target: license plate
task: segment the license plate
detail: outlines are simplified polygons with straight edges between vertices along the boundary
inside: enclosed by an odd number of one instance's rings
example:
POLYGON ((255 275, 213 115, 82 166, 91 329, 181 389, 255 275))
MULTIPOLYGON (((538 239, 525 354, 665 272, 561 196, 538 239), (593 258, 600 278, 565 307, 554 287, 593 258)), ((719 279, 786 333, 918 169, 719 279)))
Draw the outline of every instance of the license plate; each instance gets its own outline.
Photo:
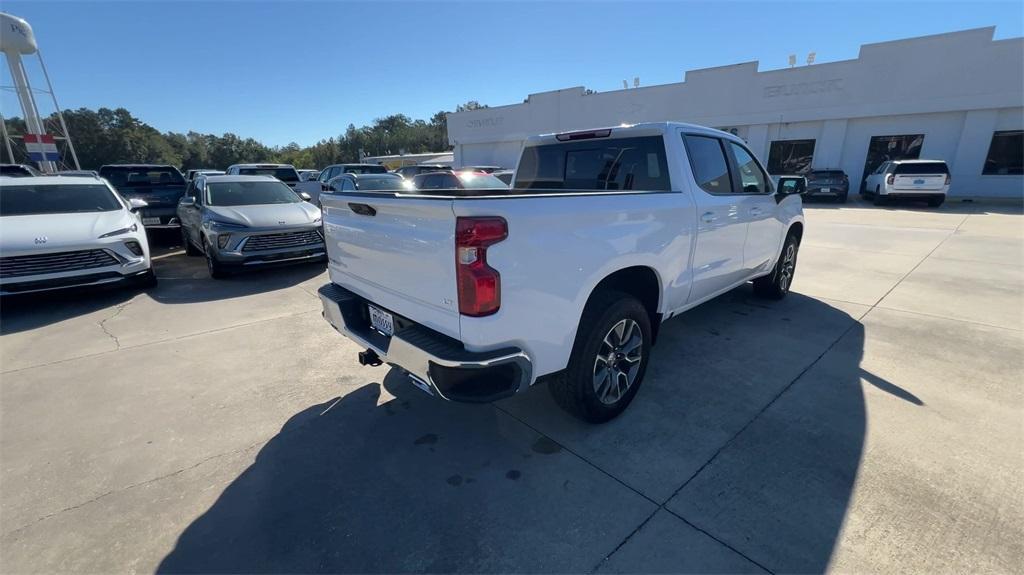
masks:
POLYGON ((831 193, 831 188, 827 187, 823 187, 820 189, 821 193, 831 193))
POLYGON ((371 305, 368 305, 370 320, 372 327, 385 335, 389 336, 393 335, 394 327, 392 315, 371 305))
POLYGON ((144 225, 161 225, 161 217, 143 217, 142 220, 144 225))

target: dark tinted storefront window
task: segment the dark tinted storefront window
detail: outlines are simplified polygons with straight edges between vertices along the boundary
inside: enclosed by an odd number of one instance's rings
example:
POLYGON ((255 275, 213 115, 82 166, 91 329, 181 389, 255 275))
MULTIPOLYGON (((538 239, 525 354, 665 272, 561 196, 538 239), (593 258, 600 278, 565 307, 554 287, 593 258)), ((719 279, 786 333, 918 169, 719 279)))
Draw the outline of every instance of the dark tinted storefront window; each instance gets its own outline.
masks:
POLYGON ((923 133, 914 135, 904 135, 876 136, 871 138, 863 174, 864 178, 875 171, 883 162, 896 160, 911 159, 918 159, 919 157, 924 137, 923 133))
POLYGON ((1016 130, 1012 131, 997 131, 993 135, 983 170, 984 175, 1019 175, 1024 174, 1024 131, 1016 130))
POLYGON ((554 189, 566 191, 612 191, 629 190, 652 191, 669 191, 670 185, 664 143, 661 136, 608 139, 590 139, 581 141, 540 145, 525 148, 516 174, 515 189, 554 189))
POLYGON ((773 141, 771 144, 767 169, 772 175, 799 174, 804 173, 810 170, 815 146, 815 139, 807 139, 805 140, 795 140, 773 141))

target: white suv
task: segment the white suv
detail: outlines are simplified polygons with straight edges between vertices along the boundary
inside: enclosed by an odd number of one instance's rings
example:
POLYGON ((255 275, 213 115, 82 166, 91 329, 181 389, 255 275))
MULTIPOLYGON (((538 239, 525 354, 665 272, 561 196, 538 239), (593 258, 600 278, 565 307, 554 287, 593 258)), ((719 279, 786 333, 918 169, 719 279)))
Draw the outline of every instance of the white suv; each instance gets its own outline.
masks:
POLYGON ((87 286, 124 282, 146 287, 155 286, 156 278, 152 270, 148 242, 140 217, 135 211, 147 205, 140 199, 126 200, 116 193, 104 179, 85 177, 45 176, 6 179, 0 191, 0 295, 43 291, 70 287, 87 286))
POLYGON ((876 205, 881 205, 891 198, 901 198, 927 200, 929 206, 934 207, 941 206, 947 195, 951 179, 947 164, 941 160, 897 160, 884 162, 866 178, 862 191, 862 197, 871 197, 876 205))

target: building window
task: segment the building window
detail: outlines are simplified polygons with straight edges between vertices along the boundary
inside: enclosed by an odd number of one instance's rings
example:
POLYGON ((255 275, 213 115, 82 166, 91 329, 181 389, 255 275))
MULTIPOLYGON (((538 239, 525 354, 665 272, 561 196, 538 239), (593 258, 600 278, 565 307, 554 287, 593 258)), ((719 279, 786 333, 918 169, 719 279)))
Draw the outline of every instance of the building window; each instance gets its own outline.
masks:
POLYGON ((768 164, 768 172, 775 175, 794 174, 804 173, 810 170, 815 146, 815 139, 795 140, 775 141, 771 142, 768 164))
POLYGON ((863 173, 863 179, 874 172, 881 164, 887 161, 910 159, 918 159, 919 157, 924 138, 923 134, 876 136, 871 138, 863 173))
POLYGON ((1024 131, 1020 130, 1000 131, 994 132, 982 174, 987 175, 1019 175, 1024 174, 1024 131))

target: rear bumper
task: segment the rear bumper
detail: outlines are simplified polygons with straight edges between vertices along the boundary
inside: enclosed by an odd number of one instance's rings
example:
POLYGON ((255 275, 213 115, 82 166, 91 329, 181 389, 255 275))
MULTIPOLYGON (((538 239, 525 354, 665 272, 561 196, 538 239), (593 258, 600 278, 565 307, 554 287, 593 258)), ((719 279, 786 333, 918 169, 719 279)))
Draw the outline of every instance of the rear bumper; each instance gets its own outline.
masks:
POLYGON ((902 188, 894 188, 889 186, 885 186, 880 189, 881 195, 894 198, 925 198, 935 196, 945 196, 948 190, 948 186, 940 189, 924 189, 902 188))
POLYGON ((820 186, 814 185, 816 186, 808 186, 808 187, 804 195, 810 197, 839 197, 848 194, 848 187, 838 187, 820 186))
POLYGON ((160 218, 160 224, 152 223, 147 223, 143 226, 148 229, 155 229, 180 228, 180 222, 176 212, 176 206, 158 206, 144 208, 139 211, 141 217, 146 219, 151 218, 160 218))
POLYGON ((521 349, 511 347, 483 352, 468 352, 460 342, 395 314, 395 334, 389 338, 370 327, 365 299, 335 284, 328 284, 317 290, 323 306, 323 316, 335 329, 358 344, 374 351, 384 362, 406 370, 418 386, 446 400, 479 403, 491 402, 514 394, 529 387, 532 374, 532 362, 521 349))

